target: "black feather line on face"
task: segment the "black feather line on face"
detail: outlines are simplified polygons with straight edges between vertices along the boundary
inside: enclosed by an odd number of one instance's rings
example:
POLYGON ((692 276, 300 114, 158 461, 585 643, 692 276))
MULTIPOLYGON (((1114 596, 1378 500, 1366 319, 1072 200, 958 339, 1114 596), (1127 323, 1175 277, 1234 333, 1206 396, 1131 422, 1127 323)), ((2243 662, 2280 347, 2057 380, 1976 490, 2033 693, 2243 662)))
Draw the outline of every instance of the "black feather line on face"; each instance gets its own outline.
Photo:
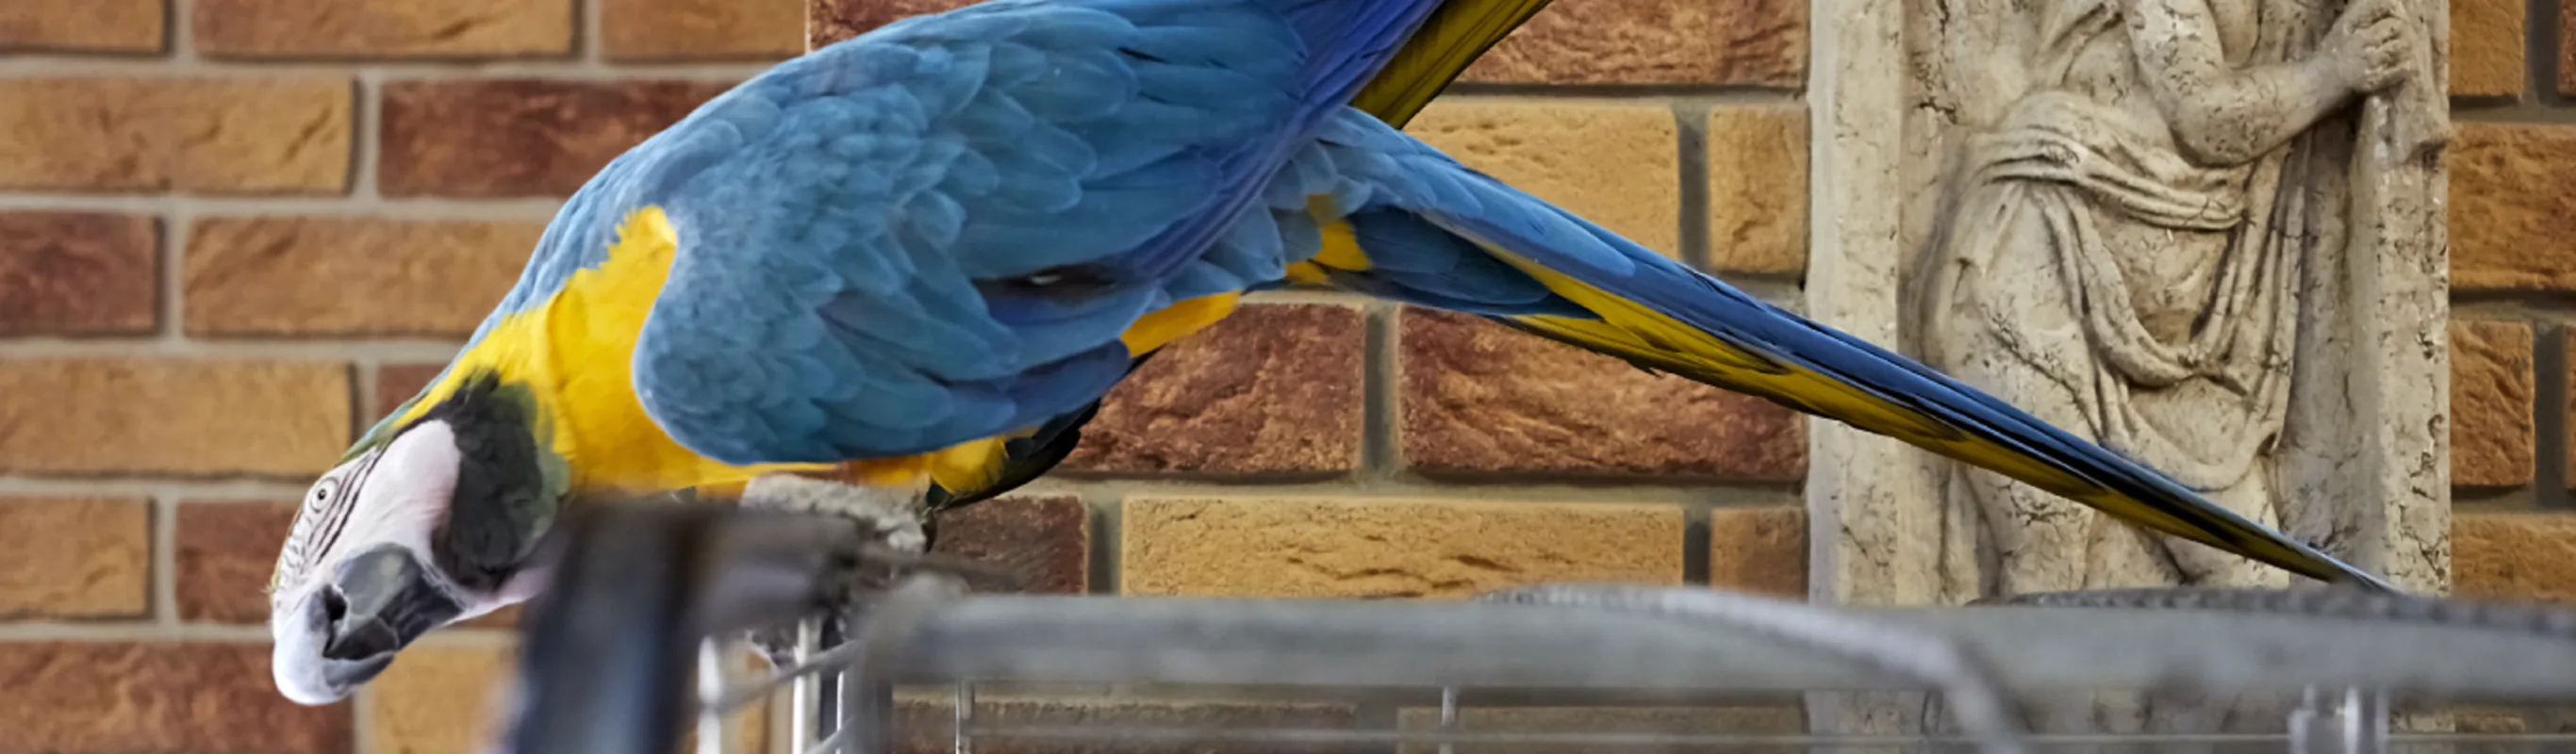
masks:
POLYGON ((463 588, 487 592, 498 589, 515 573, 555 515, 561 494, 548 488, 538 454, 552 452, 540 446, 535 427, 533 400, 523 389, 503 384, 493 372, 468 374, 449 397, 426 412, 424 419, 442 420, 451 428, 461 460, 447 514, 430 539, 435 565, 463 588))

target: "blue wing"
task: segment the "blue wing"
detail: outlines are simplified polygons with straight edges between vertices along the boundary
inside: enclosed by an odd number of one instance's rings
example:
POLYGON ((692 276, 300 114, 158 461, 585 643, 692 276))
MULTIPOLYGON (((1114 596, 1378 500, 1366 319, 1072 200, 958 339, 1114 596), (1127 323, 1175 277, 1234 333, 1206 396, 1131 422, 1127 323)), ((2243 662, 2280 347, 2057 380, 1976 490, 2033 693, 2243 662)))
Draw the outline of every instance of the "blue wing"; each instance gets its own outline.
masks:
POLYGON ((1328 220, 1349 222, 1367 263, 1329 271, 1330 281, 1376 295, 1484 315, 1523 330, 1840 421, 1996 471, 2129 521, 2317 578, 2388 590, 2387 583, 2231 512, 2148 467, 2078 437, 1912 360, 1761 301, 1471 169, 1354 110, 1333 121, 1299 162, 1332 166, 1332 171, 1291 169, 1282 176, 1326 175, 1300 183, 1284 177, 1273 193, 1330 196, 1328 220))
POLYGON ((678 236, 679 253, 636 346, 636 391, 647 411, 676 442, 711 458, 732 463, 823 462, 918 453, 1033 426, 1096 400, 1126 372, 1130 357, 1118 337, 1137 317, 1181 299, 1242 288, 1279 276, 1279 234, 1243 231, 1237 222, 1290 153, 1348 98, 1436 2, 1347 0, 995 0, 944 14, 911 18, 784 64, 732 90, 620 159, 585 189, 597 202, 582 248, 604 247, 600 232, 630 207, 662 206, 678 236))

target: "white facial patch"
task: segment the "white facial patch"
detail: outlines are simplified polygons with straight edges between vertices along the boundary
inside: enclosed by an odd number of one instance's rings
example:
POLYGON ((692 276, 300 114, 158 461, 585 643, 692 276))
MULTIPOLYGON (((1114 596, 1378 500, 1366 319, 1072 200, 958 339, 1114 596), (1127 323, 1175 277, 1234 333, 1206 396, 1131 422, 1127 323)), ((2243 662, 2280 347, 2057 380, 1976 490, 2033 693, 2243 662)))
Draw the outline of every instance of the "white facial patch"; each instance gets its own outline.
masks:
POLYGON ((429 539, 442 519, 452 497, 461 460, 450 426, 432 420, 404 432, 385 448, 356 459, 323 476, 310 490, 280 560, 279 576, 272 599, 278 605, 286 605, 328 577, 341 557, 385 543, 397 544, 418 553, 429 553, 429 539))

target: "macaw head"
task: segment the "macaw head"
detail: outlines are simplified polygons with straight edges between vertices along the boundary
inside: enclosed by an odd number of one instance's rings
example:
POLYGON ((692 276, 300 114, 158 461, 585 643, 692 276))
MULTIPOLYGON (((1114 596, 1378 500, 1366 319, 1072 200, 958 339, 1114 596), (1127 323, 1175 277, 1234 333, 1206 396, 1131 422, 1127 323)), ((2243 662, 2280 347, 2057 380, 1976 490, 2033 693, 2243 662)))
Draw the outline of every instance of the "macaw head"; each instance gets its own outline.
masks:
POLYGON ((284 696, 306 705, 326 704, 345 698, 387 668, 398 651, 432 629, 481 615, 532 596, 541 574, 526 566, 538 539, 554 518, 567 489, 563 461, 540 440, 543 421, 529 391, 483 369, 452 367, 432 387, 377 425, 307 491, 270 583, 273 679, 284 696))

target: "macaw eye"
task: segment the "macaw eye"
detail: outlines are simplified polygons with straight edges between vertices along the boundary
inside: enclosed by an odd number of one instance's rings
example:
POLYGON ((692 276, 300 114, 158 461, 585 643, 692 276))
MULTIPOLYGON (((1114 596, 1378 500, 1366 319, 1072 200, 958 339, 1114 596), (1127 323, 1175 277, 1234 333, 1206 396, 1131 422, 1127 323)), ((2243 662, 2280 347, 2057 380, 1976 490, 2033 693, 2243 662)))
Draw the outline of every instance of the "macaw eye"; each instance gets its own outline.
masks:
POLYGON ((319 510, 327 505, 338 496, 341 484, 339 479, 335 477, 327 477, 318 481, 308 494, 307 507, 311 510, 319 510))

